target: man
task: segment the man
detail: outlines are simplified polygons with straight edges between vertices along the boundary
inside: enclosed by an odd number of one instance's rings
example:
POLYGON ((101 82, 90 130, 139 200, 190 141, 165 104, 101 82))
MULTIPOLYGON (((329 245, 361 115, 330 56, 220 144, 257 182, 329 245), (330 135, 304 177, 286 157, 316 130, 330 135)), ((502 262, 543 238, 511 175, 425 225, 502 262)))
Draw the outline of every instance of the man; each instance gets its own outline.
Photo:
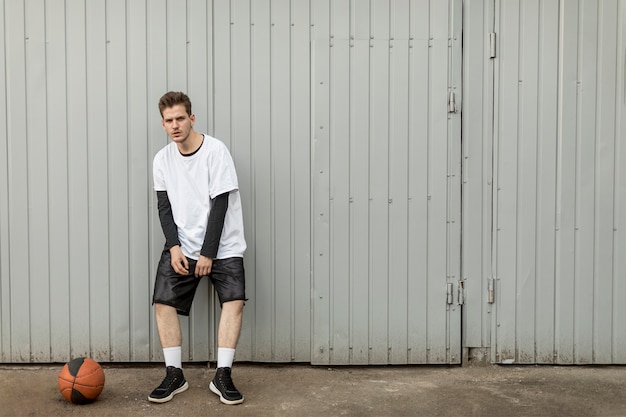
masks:
POLYGON ((172 141, 157 153, 153 162, 154 188, 157 194, 159 217, 166 241, 157 270, 153 297, 158 331, 165 359, 166 375, 162 383, 149 396, 149 401, 161 403, 171 400, 173 396, 188 389, 188 384, 183 376, 181 355, 182 337, 178 315, 188 315, 200 278, 208 276, 217 292, 222 310, 218 332, 218 350, 216 374, 209 386, 210 390, 219 396, 223 404, 240 404, 245 400, 232 381, 231 371, 242 322, 242 315, 245 299, 245 283, 243 256, 246 246, 243 230, 243 219, 236 172, 232 158, 226 146, 219 140, 193 130, 195 119, 188 96, 180 92, 167 92, 159 101, 162 125, 172 141))

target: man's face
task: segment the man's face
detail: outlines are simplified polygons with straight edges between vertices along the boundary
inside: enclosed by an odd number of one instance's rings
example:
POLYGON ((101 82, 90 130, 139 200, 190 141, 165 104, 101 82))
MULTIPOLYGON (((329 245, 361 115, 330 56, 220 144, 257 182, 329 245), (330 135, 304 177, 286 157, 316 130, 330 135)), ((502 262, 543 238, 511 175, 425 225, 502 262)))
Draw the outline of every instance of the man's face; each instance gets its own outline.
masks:
POLYGON ((195 115, 188 115, 184 105, 178 104, 163 110, 162 115, 162 123, 163 127, 166 132, 174 142, 181 144, 185 142, 189 136, 195 121, 195 115))

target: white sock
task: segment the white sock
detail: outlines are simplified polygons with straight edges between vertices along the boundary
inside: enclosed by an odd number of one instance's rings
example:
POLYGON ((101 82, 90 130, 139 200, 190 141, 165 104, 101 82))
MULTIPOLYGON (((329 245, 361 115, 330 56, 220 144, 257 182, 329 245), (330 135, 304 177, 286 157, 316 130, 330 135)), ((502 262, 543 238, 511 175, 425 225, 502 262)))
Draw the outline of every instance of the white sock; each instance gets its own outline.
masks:
POLYGON ((234 362, 235 349, 229 348, 218 348, 217 368, 225 367, 232 368, 233 360, 234 362))
POLYGON ((176 346, 178 347, 163 348, 163 352, 166 366, 173 366, 182 369, 182 350, 181 346, 176 346))

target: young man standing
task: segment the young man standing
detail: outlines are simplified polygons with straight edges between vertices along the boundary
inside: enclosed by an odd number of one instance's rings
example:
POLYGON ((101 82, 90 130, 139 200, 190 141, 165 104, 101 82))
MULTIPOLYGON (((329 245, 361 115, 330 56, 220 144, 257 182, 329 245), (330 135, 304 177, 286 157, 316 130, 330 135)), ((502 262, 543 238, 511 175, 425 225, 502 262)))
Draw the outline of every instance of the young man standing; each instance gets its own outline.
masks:
POLYGON ((188 315, 200 278, 208 276, 217 292, 222 310, 218 332, 217 371, 208 388, 226 404, 240 404, 244 399, 231 380, 231 369, 240 332, 245 295, 245 282, 243 257, 246 246, 243 229, 243 219, 237 177, 232 157, 224 144, 215 138, 196 132, 193 128, 195 121, 188 96, 180 92, 168 92, 160 98, 159 105, 163 127, 172 141, 157 153, 153 162, 154 188, 157 194, 159 217, 166 241, 157 270, 153 299, 157 326, 166 364, 165 380, 148 397, 149 401, 161 403, 171 400, 173 396, 188 389, 188 384, 183 376, 181 355, 182 337, 178 315, 188 315))

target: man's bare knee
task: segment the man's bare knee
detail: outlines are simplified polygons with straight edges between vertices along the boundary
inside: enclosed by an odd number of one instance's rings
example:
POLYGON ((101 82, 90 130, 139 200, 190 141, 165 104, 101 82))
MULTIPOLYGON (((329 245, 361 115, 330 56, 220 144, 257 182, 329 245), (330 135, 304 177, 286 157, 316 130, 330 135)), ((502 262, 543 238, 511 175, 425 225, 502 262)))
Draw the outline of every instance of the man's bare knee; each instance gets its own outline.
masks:
POLYGON ((180 346, 182 343, 182 336, 177 311, 174 307, 167 305, 155 303, 155 311, 157 328, 160 338, 161 344, 163 348, 169 347, 180 346))
POLYGON ((154 303, 155 309, 155 313, 158 315, 170 315, 173 313, 177 314, 176 310, 174 307, 164 304, 158 303, 154 303))
POLYGON ((243 311, 244 305, 244 301, 242 300, 231 300, 233 301, 224 302, 222 305, 222 310, 228 310, 233 313, 240 313, 243 311))

